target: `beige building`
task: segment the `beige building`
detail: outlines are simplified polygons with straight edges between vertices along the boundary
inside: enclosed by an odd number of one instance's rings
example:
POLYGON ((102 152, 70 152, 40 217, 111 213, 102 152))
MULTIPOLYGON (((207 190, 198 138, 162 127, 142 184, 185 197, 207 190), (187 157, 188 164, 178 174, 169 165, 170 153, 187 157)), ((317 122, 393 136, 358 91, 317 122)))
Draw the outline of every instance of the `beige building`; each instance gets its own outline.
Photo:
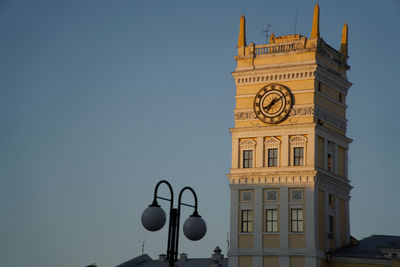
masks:
POLYGON ((380 262, 367 259, 355 260, 354 254, 333 254, 337 249, 355 244, 350 235, 349 212, 350 186, 348 176, 348 149, 352 140, 346 136, 346 97, 351 84, 347 79, 348 39, 348 27, 344 24, 339 51, 330 46, 320 37, 319 24, 319 6, 315 5, 311 34, 309 38, 299 34, 280 36, 271 35, 268 44, 246 44, 245 17, 241 16, 235 70, 232 74, 236 85, 235 127, 231 129, 232 143, 232 167, 228 176, 230 183, 231 203, 229 267, 267 266, 275 267, 360 266, 395 266, 397 261, 389 258, 380 262))

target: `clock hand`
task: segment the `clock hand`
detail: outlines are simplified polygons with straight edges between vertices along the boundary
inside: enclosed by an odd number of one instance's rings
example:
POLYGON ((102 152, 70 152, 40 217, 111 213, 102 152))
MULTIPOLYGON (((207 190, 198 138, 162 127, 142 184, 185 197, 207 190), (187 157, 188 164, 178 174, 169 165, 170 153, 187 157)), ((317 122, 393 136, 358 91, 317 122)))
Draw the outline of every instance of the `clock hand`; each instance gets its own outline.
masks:
POLYGON ((276 98, 274 98, 268 105, 263 108, 266 109, 267 112, 279 99, 280 101, 280 97, 276 98))

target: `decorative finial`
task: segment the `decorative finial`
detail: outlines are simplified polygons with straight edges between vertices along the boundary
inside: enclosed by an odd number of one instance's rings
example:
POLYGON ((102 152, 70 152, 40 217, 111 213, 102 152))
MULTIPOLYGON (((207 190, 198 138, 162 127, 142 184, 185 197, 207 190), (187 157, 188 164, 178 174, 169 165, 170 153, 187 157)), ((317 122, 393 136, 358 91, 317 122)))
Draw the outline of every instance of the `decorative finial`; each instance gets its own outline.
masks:
POLYGON ((346 24, 344 24, 342 31, 341 45, 340 50, 343 55, 347 56, 348 54, 348 25, 346 24))
POLYGON ((240 19, 240 28, 239 33, 238 48, 247 46, 246 45, 246 41, 245 24, 245 17, 242 13, 242 15, 240 19))
POLYGON ((313 21, 311 35, 310 37, 313 38, 318 38, 320 37, 319 24, 319 7, 318 3, 317 3, 314 8, 313 21))
POLYGON ((275 43, 274 39, 274 35, 272 32, 270 36, 269 44, 271 44, 275 43))

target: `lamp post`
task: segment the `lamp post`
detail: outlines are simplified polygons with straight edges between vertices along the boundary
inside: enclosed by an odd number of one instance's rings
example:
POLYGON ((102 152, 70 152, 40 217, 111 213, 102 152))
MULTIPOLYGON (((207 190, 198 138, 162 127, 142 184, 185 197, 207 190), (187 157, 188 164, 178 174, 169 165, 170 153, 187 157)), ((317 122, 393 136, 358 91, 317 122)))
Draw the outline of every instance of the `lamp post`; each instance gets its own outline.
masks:
POLYGON ((165 200, 170 202, 170 212, 167 249, 167 258, 170 267, 173 267, 175 262, 177 261, 179 237, 180 213, 181 207, 182 205, 194 208, 193 214, 184 222, 183 229, 184 234, 189 240, 196 241, 204 237, 207 229, 206 224, 197 211, 197 197, 195 192, 192 188, 187 186, 181 189, 178 198, 178 208, 173 208, 174 195, 173 190, 169 182, 165 180, 161 180, 157 184, 154 191, 154 198, 152 204, 144 210, 141 219, 143 226, 150 231, 158 231, 163 227, 166 221, 166 215, 164 211, 157 202, 157 199, 165 200), (171 199, 157 196, 158 187, 162 184, 166 184, 170 191, 171 199), (181 202, 182 193, 186 190, 192 192, 194 199, 194 205, 187 204, 181 202))

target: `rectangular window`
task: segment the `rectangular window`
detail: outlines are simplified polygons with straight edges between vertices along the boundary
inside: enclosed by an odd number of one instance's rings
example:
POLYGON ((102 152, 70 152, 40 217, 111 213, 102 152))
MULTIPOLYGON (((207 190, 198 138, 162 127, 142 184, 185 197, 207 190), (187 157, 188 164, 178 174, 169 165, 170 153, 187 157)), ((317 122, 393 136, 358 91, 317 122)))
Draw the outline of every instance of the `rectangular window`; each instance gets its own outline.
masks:
POLYGON ((250 191, 243 191, 242 194, 242 201, 248 202, 252 201, 252 192, 250 191))
POLYGON ((302 147, 297 147, 295 148, 294 149, 294 166, 300 166, 304 165, 304 148, 302 147))
POLYGON ((290 200, 293 201, 299 201, 303 200, 303 190, 301 189, 290 189, 290 200))
POLYGON ((253 224, 252 217, 252 210, 241 210, 241 232, 252 232, 252 222, 253 224))
POLYGON ((304 232, 304 224, 303 209, 291 209, 291 232, 304 232))
POLYGON ((328 199, 328 203, 330 207, 330 208, 334 208, 335 198, 335 196, 331 194, 330 193, 328 199))
POLYGON ((277 209, 266 209, 266 232, 278 232, 278 218, 277 209))
POLYGON ((276 148, 272 149, 268 149, 268 167, 276 167, 278 164, 278 149, 276 148))
POLYGON ((243 168, 251 168, 253 165, 253 150, 244 150, 243 153, 243 168))
POLYGON ((277 199, 277 191, 275 190, 267 190, 266 193, 266 201, 276 201, 277 199))

